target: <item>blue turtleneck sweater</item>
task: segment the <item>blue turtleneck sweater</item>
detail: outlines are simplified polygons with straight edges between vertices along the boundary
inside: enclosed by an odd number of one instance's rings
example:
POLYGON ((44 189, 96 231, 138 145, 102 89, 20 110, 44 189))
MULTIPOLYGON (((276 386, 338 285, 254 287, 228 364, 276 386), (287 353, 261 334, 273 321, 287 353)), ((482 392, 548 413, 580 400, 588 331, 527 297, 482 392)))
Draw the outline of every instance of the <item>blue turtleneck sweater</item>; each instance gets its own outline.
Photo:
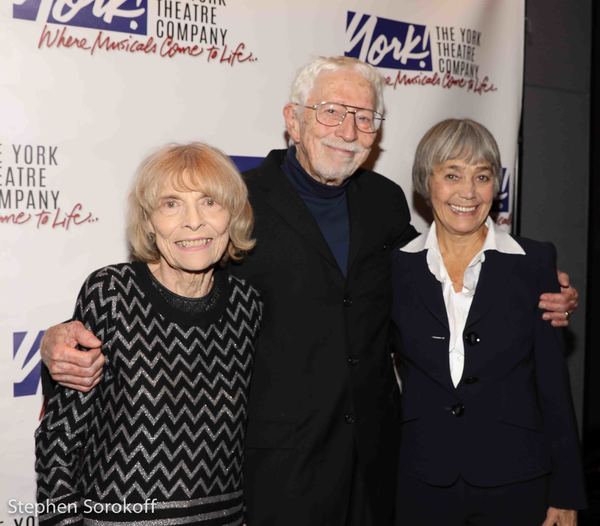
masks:
POLYGON ((340 186, 333 186, 322 184, 311 177, 302 167, 296 157, 296 149, 293 145, 288 150, 282 169, 314 217, 318 225, 344 276, 346 276, 349 245, 349 219, 346 195, 346 189, 349 179, 345 180, 340 186))

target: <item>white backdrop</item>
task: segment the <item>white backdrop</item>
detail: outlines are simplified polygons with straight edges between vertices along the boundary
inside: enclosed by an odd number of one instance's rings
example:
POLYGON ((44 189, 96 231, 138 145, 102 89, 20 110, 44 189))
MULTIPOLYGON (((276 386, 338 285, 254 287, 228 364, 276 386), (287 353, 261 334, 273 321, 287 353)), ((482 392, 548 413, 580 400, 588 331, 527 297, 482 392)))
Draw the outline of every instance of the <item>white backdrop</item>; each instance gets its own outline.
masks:
POLYGON ((401 0, 305 0, 301 2, 264 0, 2 0, 0 8, 0 316, 0 524, 34 524, 34 519, 23 503, 34 502, 33 435, 41 406, 38 345, 43 329, 70 316, 80 284, 93 269, 127 258, 124 230, 125 196, 136 165, 150 150, 166 142, 203 140, 246 162, 265 156, 270 149, 285 147, 282 112, 295 71, 314 56, 352 54, 377 66, 386 79, 386 118, 375 169, 402 185, 413 208, 413 224, 422 231, 427 223, 415 210, 410 181, 411 158, 420 136, 434 123, 449 116, 476 118, 494 133, 500 146, 505 174, 501 221, 510 226, 522 87, 524 0, 401 0))

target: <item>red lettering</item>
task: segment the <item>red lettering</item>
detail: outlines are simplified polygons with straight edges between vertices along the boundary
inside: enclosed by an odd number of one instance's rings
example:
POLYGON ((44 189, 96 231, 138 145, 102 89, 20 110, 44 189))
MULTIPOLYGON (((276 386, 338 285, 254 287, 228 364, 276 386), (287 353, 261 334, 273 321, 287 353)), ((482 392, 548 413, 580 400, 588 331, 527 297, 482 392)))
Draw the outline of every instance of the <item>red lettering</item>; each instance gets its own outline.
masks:
POLYGON ((134 40, 131 36, 127 39, 113 40, 110 35, 106 35, 101 31, 99 31, 93 44, 91 54, 93 55, 96 50, 115 51, 123 51, 131 53, 135 53, 140 52, 146 54, 156 53, 157 49, 157 45, 152 36, 151 36, 145 41, 134 40))
POLYGON ((395 90, 399 86, 419 85, 423 86, 428 85, 440 85, 441 80, 437 72, 433 73, 432 75, 428 75, 420 73, 411 76, 399 70, 395 77, 386 77, 385 79, 386 85, 393 86, 395 90))
POLYGON ((193 57, 198 56, 202 54, 204 50, 203 48, 197 45, 182 45, 176 42, 174 42, 172 38, 167 38, 162 44, 160 50, 160 56, 165 57, 172 58, 177 55, 188 55, 193 57))
POLYGON ((220 63, 224 62, 228 63, 232 66, 236 63, 242 63, 250 60, 252 62, 256 60, 251 52, 246 55, 244 54, 245 44, 240 42, 232 53, 227 54, 228 47, 226 44, 224 47, 220 59, 220 63))
POLYGON ((473 89, 474 92, 479 94, 486 93, 492 91, 497 91, 496 87, 493 83, 489 83, 489 79, 486 75, 481 81, 477 80, 473 89))
POLYGON ((207 62, 217 61, 220 63, 226 63, 232 66, 237 63, 241 63, 249 61, 254 63, 257 59, 252 52, 245 52, 245 44, 242 42, 236 46, 235 50, 229 51, 227 44, 222 48, 215 46, 207 47, 207 62))
POLYGON ((34 215, 34 216, 38 218, 36 226, 36 228, 40 229, 40 226, 47 224, 49 220, 50 212, 45 210, 43 210, 34 215))
POLYGON ((21 211, 21 212, 2 215, 0 215, 0 224, 14 224, 19 225, 27 223, 31 219, 32 215, 21 211))
POLYGON ((48 29, 48 25, 45 25, 38 42, 38 49, 43 47, 44 43, 49 48, 55 47, 58 48, 69 48, 74 47, 85 50, 90 50, 91 48, 86 38, 79 38, 68 34, 67 27, 53 31, 48 29))
POLYGON ((455 86, 463 88, 466 87, 467 83, 466 79, 460 78, 455 77, 449 73, 446 73, 443 78, 442 87, 446 89, 450 89, 455 86))
POLYGON ((70 212, 62 216, 60 206, 56 211, 53 218, 51 226, 53 228, 62 228, 67 231, 72 226, 78 226, 87 223, 95 223, 99 218, 94 218, 92 213, 83 214, 79 213, 83 210, 81 203, 77 203, 71 210, 70 212))

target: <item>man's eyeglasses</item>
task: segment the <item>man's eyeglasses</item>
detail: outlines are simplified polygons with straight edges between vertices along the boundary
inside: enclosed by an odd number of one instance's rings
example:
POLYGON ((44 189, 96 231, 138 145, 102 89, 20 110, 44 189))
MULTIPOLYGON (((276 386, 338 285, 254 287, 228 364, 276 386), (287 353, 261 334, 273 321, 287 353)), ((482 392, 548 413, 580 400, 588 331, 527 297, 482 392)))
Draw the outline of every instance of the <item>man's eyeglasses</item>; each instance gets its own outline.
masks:
POLYGON ((294 103, 297 105, 309 109, 315 110, 317 121, 321 124, 332 127, 341 125, 348 113, 353 114, 356 127, 360 131, 367 133, 374 133, 378 131, 384 118, 381 114, 371 109, 348 106, 342 104, 329 102, 323 102, 310 106, 294 103))

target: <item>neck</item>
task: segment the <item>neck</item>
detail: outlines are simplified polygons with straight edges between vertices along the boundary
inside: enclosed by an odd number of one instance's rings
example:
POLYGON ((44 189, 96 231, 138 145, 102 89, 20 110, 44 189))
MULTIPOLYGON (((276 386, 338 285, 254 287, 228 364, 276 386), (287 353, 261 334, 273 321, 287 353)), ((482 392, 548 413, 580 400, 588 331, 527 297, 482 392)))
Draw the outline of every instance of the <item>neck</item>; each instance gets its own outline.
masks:
POLYGON ((165 287, 172 292, 181 296, 191 298, 197 298, 205 296, 209 293, 213 285, 213 276, 214 268, 212 267, 203 271, 195 272, 190 272, 171 267, 168 263, 161 259, 158 263, 149 263, 148 267, 157 280, 165 287))
POLYGON ((469 261, 475 254, 481 250, 485 241, 487 233, 487 226, 484 224, 475 232, 467 234, 458 234, 450 232, 442 227, 440 223, 436 220, 436 231, 438 243, 442 255, 462 259, 466 257, 470 254, 469 261))
POLYGON ((436 231, 438 243, 443 260, 454 289, 457 293, 462 291, 465 270, 475 255, 482 249, 487 233, 487 228, 484 223, 476 232, 468 234, 458 234, 447 231, 436 219, 436 231))
POLYGON ((311 178, 312 178, 316 181, 324 185, 338 187, 343 183, 344 179, 340 179, 334 178, 328 179, 318 175, 319 174, 312 174, 308 172, 307 172, 311 178))

